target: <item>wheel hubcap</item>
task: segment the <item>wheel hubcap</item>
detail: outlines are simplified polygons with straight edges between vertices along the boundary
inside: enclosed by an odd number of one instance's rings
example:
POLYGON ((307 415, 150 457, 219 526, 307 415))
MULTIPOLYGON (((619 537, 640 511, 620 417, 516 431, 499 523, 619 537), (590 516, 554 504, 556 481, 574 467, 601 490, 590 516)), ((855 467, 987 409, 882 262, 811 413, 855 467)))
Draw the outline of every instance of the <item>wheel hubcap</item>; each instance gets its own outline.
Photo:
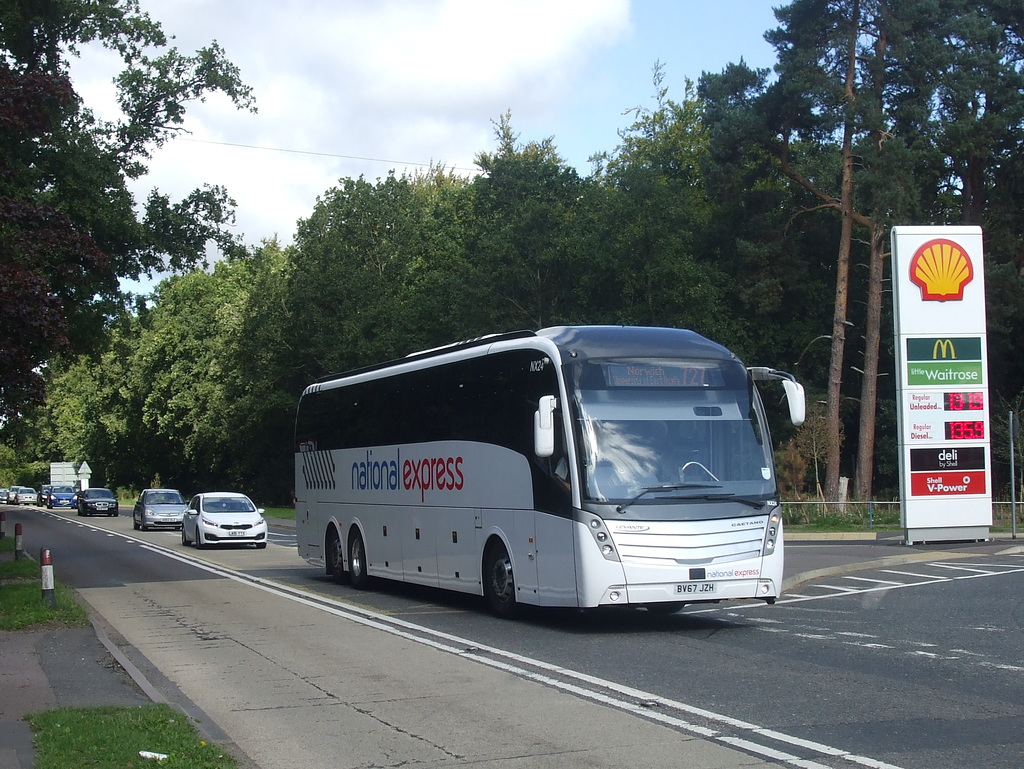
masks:
POLYGON ((506 556, 495 561, 492 570, 492 587, 496 598, 501 601, 506 601, 510 599, 513 585, 511 564, 509 558, 506 556))

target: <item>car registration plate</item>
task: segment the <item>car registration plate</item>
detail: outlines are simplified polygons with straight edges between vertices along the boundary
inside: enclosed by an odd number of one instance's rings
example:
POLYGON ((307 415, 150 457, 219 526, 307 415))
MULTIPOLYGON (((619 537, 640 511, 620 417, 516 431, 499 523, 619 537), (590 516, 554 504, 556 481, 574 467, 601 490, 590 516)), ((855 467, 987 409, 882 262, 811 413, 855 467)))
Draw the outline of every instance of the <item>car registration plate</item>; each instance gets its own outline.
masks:
POLYGON ((242 537, 247 533, 243 530, 230 530, 227 534, 231 537, 242 537))
POLYGON ((711 594, 716 592, 716 583, 712 582, 689 582, 676 584, 676 594, 711 594))

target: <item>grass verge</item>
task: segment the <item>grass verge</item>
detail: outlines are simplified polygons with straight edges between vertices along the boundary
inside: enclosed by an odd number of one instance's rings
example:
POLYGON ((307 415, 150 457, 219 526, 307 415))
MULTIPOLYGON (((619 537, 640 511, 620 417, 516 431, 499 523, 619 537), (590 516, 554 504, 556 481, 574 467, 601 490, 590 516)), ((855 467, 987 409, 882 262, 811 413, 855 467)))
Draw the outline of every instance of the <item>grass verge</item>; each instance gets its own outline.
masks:
POLYGON ((168 769, 187 767, 194 769, 233 769, 238 766, 236 760, 217 746, 204 742, 185 716, 166 705, 161 704, 134 708, 110 707, 56 709, 26 716, 35 734, 36 756, 35 769, 56 769, 97 767, 124 769, 150 766, 168 769), (140 751, 167 757, 162 759, 142 756, 140 751))
POLYGON ((40 564, 28 557, 17 560, 13 558, 15 543, 13 538, 6 537, 0 540, 0 630, 17 630, 33 627, 88 625, 88 614, 78 603, 73 592, 55 582, 54 589, 57 607, 50 607, 43 601, 40 564))
MULTIPOLYGON (((193 767, 197 769, 236 769, 237 761, 217 745, 205 743, 185 715, 165 705, 150 705, 143 707, 64 708, 27 715, 26 719, 33 729, 36 754, 34 765, 36 769, 96 768, 123 769, 193 767), (165 756, 155 760, 140 755, 140 750, 165 756)), ((0 540, 0 631, 12 631, 89 625, 88 612, 78 603, 74 591, 55 581, 56 608, 48 606, 42 599, 41 566, 29 557, 14 560, 15 539, 6 537, 0 540)))
POLYGON ((267 507, 264 512, 264 517, 267 517, 281 519, 295 519, 295 511, 294 507, 267 507))

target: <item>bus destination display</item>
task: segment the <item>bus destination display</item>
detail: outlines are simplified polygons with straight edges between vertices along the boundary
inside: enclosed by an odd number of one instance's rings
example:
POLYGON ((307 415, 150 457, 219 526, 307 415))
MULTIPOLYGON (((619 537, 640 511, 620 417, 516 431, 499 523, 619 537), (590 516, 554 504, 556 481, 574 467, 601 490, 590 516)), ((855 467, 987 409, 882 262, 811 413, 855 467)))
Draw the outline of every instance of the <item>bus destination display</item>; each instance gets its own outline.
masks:
POLYGON ((684 362, 674 362, 669 364, 647 363, 608 364, 603 365, 606 386, 614 388, 693 388, 720 387, 724 385, 724 377, 718 365, 714 363, 705 364, 698 361, 684 362))

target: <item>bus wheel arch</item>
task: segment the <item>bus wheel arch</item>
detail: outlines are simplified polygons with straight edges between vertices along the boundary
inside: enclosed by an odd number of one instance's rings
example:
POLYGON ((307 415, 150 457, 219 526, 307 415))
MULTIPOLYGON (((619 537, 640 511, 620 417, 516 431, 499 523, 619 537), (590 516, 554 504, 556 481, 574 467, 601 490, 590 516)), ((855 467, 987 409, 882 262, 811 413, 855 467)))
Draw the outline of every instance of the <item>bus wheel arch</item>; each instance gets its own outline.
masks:
POLYGON ((518 612, 514 570, 507 546, 500 537, 492 536, 485 546, 482 564, 482 587, 485 600, 492 613, 501 618, 512 619, 518 612))
POLYGON ((351 586, 359 590, 365 590, 369 585, 369 578, 367 570, 367 561, 365 545, 361 531, 357 525, 353 525, 349 531, 347 548, 348 562, 348 575, 351 586))

